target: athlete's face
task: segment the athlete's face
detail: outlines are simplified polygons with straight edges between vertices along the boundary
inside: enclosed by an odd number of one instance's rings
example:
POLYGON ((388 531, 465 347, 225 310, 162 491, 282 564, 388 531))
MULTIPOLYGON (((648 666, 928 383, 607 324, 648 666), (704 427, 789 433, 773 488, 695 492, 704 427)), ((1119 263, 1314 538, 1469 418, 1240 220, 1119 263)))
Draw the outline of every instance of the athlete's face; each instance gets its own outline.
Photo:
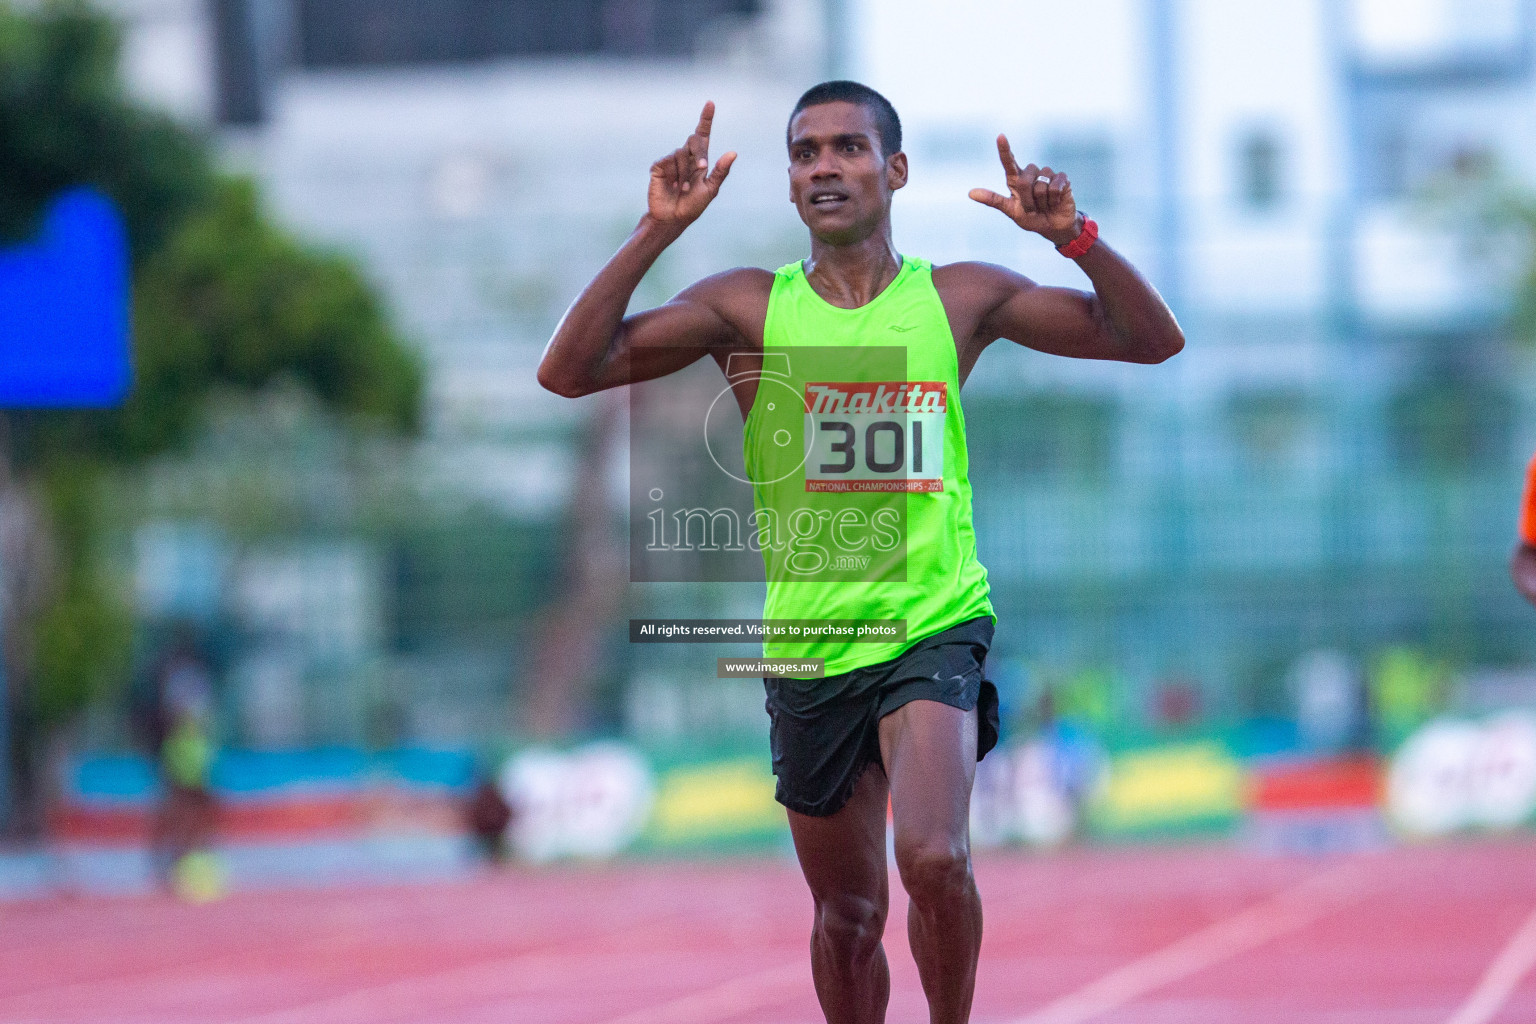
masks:
POLYGON ((847 244, 861 240, 881 229, 889 214, 892 192, 905 184, 907 173, 906 154, 883 155, 871 110, 861 104, 839 101, 806 107, 790 123, 789 168, 791 201, 814 236, 835 244, 847 244))

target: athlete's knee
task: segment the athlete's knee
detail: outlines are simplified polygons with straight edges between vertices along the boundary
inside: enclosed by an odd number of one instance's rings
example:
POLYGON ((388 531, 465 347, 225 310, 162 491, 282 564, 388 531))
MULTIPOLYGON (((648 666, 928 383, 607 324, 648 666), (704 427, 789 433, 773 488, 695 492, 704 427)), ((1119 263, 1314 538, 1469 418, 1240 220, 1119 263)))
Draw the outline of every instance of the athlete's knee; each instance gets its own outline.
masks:
POLYGON ((840 895, 816 900, 816 929, 819 937, 837 952, 839 958, 851 962, 861 960, 874 952, 881 942, 887 914, 887 907, 883 901, 852 895, 840 895))
POLYGON ((897 867, 904 887, 910 896, 918 905, 946 903, 965 896, 973 886, 969 855, 964 843, 951 840, 945 836, 904 843, 898 842, 896 852, 897 867))

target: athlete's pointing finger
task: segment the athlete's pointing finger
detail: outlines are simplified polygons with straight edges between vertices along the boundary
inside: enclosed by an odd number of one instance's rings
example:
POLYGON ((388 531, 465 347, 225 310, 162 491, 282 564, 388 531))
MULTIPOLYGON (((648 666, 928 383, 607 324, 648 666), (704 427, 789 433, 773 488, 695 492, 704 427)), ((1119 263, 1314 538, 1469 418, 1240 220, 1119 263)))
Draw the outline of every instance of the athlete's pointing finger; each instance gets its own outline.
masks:
POLYGON ((708 100, 702 109, 699 121, 694 133, 689 137, 685 145, 689 155, 687 173, 690 179, 696 178, 702 180, 708 176, 709 168, 708 158, 710 137, 715 109, 713 102, 708 100))
POLYGON ((1020 172, 1008 141, 1005 135, 1001 134, 997 138, 997 144, 1000 160, 1007 176, 1017 176, 1020 172))

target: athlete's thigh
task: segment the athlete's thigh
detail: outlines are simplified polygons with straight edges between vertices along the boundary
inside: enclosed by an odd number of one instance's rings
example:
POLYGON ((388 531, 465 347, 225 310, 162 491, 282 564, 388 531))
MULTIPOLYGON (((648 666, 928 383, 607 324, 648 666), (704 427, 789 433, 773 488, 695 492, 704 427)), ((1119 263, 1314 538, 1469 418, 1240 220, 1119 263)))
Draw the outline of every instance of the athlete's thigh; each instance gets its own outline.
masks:
POLYGON ((966 711, 937 701, 918 699, 905 704, 880 719, 879 736, 883 761, 889 781, 891 805, 898 849, 926 841, 967 843, 970 794, 975 776, 977 756, 977 710, 966 711))
POLYGON ((885 775, 878 764, 871 763, 862 773, 847 804, 830 816, 810 816, 789 809, 787 813, 799 864, 814 897, 819 901, 853 898, 872 901, 883 909, 887 900, 886 841, 887 788, 885 775))

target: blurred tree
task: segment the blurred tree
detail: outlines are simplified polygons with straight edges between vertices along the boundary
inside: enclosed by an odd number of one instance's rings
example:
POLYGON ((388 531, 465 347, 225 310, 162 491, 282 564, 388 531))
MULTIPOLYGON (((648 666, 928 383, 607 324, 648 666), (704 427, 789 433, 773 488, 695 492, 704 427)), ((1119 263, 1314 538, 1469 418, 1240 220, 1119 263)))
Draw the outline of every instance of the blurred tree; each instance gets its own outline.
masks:
POLYGON ((418 358, 399 341, 371 287, 347 260, 310 249, 265 218, 253 184, 218 174, 208 138, 138 104, 125 94, 119 76, 119 32, 112 21, 80 0, 54 0, 25 8, 0 0, 0 238, 17 240, 34 232, 46 203, 66 187, 88 184, 112 198, 126 218, 133 270, 134 386, 123 408, 79 411, 15 410, 5 413, 8 463, 0 477, 6 563, 3 584, 5 662, 14 728, 11 762, 18 781, 18 822, 34 828, 40 819, 37 781, 48 738, 91 700, 127 675, 130 611, 102 575, 94 507, 103 468, 149 460, 186 439, 208 397, 221 391, 255 391, 280 381, 298 381, 361 428, 411 432, 418 426, 423 370, 418 358))
POLYGON ((125 216, 135 258, 154 250, 212 190, 215 179, 211 155, 202 137, 162 115, 134 105, 121 89, 118 73, 119 34, 115 24, 80 0, 50 2, 25 8, 0 0, 0 156, 0 237, 16 240, 32 235, 44 205, 69 185, 89 184, 113 198, 125 216))

